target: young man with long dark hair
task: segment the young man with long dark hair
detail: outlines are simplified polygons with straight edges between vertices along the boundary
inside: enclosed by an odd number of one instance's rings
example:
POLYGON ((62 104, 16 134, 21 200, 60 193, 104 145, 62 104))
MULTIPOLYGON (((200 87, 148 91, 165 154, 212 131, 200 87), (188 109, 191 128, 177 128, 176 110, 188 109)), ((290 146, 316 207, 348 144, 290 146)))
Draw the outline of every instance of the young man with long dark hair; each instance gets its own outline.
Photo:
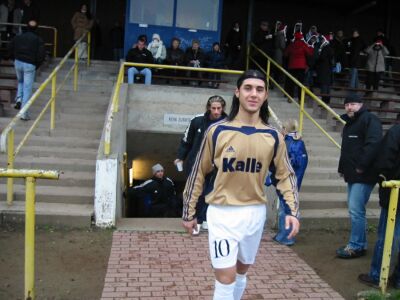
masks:
POLYGON ((278 192, 282 194, 289 213, 286 217, 286 228, 293 226, 288 238, 295 236, 299 230, 297 189, 295 175, 289 161, 283 136, 274 128, 268 125, 268 107, 265 77, 260 71, 248 70, 239 77, 234 95, 229 117, 210 126, 206 133, 184 191, 183 225, 190 235, 197 226, 195 215, 197 201, 203 190, 204 178, 212 173, 213 181, 212 188, 205 198, 209 205, 207 216, 209 232, 209 248, 216 279, 215 283, 214 300, 238 300, 243 296, 247 281, 246 274, 250 266, 254 263, 262 235, 266 218, 266 196, 264 190, 264 183, 269 170, 276 179, 278 192))

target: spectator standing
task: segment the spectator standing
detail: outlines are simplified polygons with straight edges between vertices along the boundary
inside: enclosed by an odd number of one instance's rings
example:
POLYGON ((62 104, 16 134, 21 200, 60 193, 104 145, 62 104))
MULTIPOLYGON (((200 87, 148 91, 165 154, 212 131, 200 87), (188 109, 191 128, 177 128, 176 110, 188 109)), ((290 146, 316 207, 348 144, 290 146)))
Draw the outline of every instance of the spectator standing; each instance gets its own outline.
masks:
MULTIPOLYGON (((392 56, 393 57, 397 56, 396 51, 396 49, 390 41, 390 40, 385 34, 383 30, 384 29, 378 29, 376 35, 375 39, 374 37, 374 42, 381 40, 384 46, 388 49, 389 53, 388 55, 392 56)), ((385 59, 386 71, 388 71, 388 76, 391 77, 392 75, 392 67, 393 61, 391 57, 389 57, 385 59)))
MULTIPOLYGON (((287 41, 286 36, 287 27, 284 23, 280 23, 275 34, 274 45, 274 59, 279 65, 283 66, 283 56, 287 41)), ((272 65, 271 65, 273 72, 275 81, 276 80, 280 84, 283 80, 283 75, 281 71, 276 68, 272 65)))
MULTIPOLYGON (((17 24, 22 22, 22 10, 17 6, 16 5, 15 0, 8 0, 8 18, 7 22, 10 23, 17 23, 17 24)), ((7 28, 7 39, 11 39, 16 35, 21 33, 21 28, 20 26, 16 26, 8 25, 7 28)))
POLYGON ((154 33, 152 37, 152 42, 149 43, 147 49, 152 53, 153 59, 155 64, 162 64, 166 58, 166 49, 164 44, 160 37, 160 35, 156 33, 154 33))
MULTIPOLYGON (((307 63, 307 58, 313 56, 313 48, 309 47, 305 42, 301 33, 302 32, 296 32, 294 37, 294 41, 285 49, 284 55, 288 60, 288 69, 291 75, 295 77, 300 83, 304 83, 305 73, 308 66, 307 63)), ((294 97, 294 93, 295 83, 290 79, 286 79, 286 90, 291 97, 294 97)), ((298 98, 300 101, 301 95, 301 90, 299 87, 298 92, 298 98)))
MULTIPOLYGON (((220 45, 218 42, 214 42, 211 51, 207 53, 206 58, 206 66, 212 68, 218 69, 222 69, 226 67, 225 60, 225 56, 223 52, 220 47, 220 45)), ((221 74, 219 73, 209 73, 209 78, 213 80, 220 80, 221 78, 221 74)), ((211 87, 219 88, 219 83, 217 82, 211 82, 211 81, 207 84, 211 87)))
POLYGON ((318 51, 318 55, 316 61, 315 67, 317 78, 320 88, 321 94, 323 94, 322 99, 327 105, 330 101, 330 88, 332 84, 332 70, 334 66, 334 52, 329 42, 325 36, 321 35, 320 34, 319 38, 321 42, 318 51))
POLYGON ((341 152, 338 169, 339 174, 344 177, 344 181, 347 183, 348 201, 348 206, 351 224, 351 231, 348 244, 336 250, 336 253, 339 258, 356 258, 365 255, 367 247, 366 230, 366 206, 372 190, 377 182, 377 175, 373 167, 373 163, 376 158, 382 137, 382 127, 380 121, 377 116, 367 111, 359 97, 354 92, 345 99, 345 108, 346 114, 340 116, 346 123, 343 129, 342 136, 341 152))
POLYGON ((377 40, 374 44, 370 45, 365 51, 367 55, 367 72, 368 70, 366 85, 366 89, 370 90, 371 86, 375 92, 379 89, 379 83, 381 76, 385 70, 385 56, 389 55, 388 49, 386 48, 381 40, 377 40))
MULTIPOLYGON (((79 11, 75 12, 71 20, 72 27, 74 31, 74 37, 73 35, 74 42, 78 40, 93 27, 94 22, 89 12, 86 4, 82 4, 79 11)), ((78 48, 78 57, 81 59, 87 59, 87 43, 85 39, 79 43, 78 48)))
POLYGON ((110 32, 111 47, 113 52, 113 60, 118 61, 122 58, 123 58, 124 38, 124 30, 120 23, 121 22, 116 21, 110 32))
MULTIPOLYGON (((274 46, 273 35, 269 27, 269 23, 266 21, 262 21, 259 28, 255 33, 253 39, 254 44, 262 51, 266 54, 272 58, 274 53, 274 46)), ((255 59, 256 61, 261 67, 266 68, 267 64, 267 60, 262 54, 257 51, 255 55, 255 59)))
POLYGON ((36 4, 31 0, 23 0, 22 12, 22 16, 21 23, 23 24, 27 24, 29 21, 34 20, 38 22, 40 21, 40 11, 36 4))
MULTIPOLYGON (((400 178, 400 125, 394 125, 387 132, 380 146, 380 154, 377 158, 375 165, 380 176, 380 181, 399 180, 400 178)), ((379 223, 377 233, 377 240, 375 246, 370 269, 369 274, 360 274, 358 278, 362 283, 379 288, 379 284, 386 230, 391 189, 387 188, 382 188, 380 185, 379 190, 379 201, 381 208, 379 223)), ((397 200, 397 207, 392 254, 392 258, 397 256, 400 260, 400 206, 400 195, 397 200)), ((397 289, 400 289, 400 261, 399 259, 393 273, 389 278, 389 282, 397 289)))
POLYGON ((243 36, 243 34, 238 21, 234 21, 226 37, 225 43, 225 47, 227 51, 227 64, 230 69, 239 69, 240 67, 240 62, 242 50, 243 36))
MULTIPOLYGON (((8 8, 5 0, 1 0, 0 3, 0 22, 3 23, 7 23, 8 19, 8 8)), ((5 25, 0 25, 0 37, 1 41, 6 41, 7 39, 7 26, 5 25)))
MULTIPOLYGON (((308 163, 308 156, 304 141, 302 139, 298 131, 298 120, 290 119, 283 123, 283 133, 285 138, 285 142, 290 163, 295 173, 297 181, 297 188, 300 192, 302 182, 308 163)), ((278 193, 280 203, 278 215, 278 233, 272 238, 278 243, 289 246, 293 245, 295 242, 295 238, 288 238, 291 229, 285 229, 285 219, 287 214, 290 214, 290 211, 286 211, 285 203, 282 194, 278 193)), ((276 186, 276 180, 274 177, 271 182, 276 186)))
POLYGON ((207 214, 209 235, 208 236, 210 257, 216 279, 213 299, 241 299, 246 287, 248 270, 255 260, 264 229, 266 217, 266 198, 263 184, 271 164, 275 167, 275 177, 278 181, 277 188, 284 195, 285 203, 290 209, 291 214, 286 217, 286 226, 292 228, 289 238, 295 236, 299 230, 297 194, 294 173, 287 160, 287 154, 282 135, 276 130, 268 125, 268 95, 264 73, 254 70, 248 70, 239 77, 234 95, 230 114, 227 119, 210 126, 205 136, 194 166, 185 186, 183 208, 183 226, 190 235, 197 226, 195 211, 197 200, 202 193, 206 174, 214 173, 212 189, 205 198, 209 206, 207 214))
MULTIPOLYGON (((187 48, 186 52, 185 53, 185 57, 186 65, 190 67, 200 68, 205 66, 204 65, 205 59, 205 55, 203 51, 200 47, 200 43, 197 39, 192 41, 192 46, 187 48)), ((192 77, 202 77, 201 76, 200 72, 198 72, 188 71, 187 77, 192 77)), ((202 84, 199 80, 198 85, 202 84)))
MULTIPOLYGON (((15 108, 18 109, 25 106, 32 94, 32 90, 36 72, 36 69, 40 67, 45 58, 45 50, 43 41, 36 33, 37 23, 34 19, 28 22, 27 30, 23 34, 15 36, 9 45, 9 49, 10 57, 15 58, 14 63, 18 82, 18 86, 16 100, 15 108)), ((27 110, 20 118, 25 121, 31 119, 27 110)))
POLYGON ((358 70, 361 66, 362 60, 360 54, 365 50, 366 46, 363 40, 360 36, 358 29, 353 29, 352 34, 352 38, 348 41, 347 45, 348 49, 350 52, 349 58, 350 76, 350 88, 358 88, 359 83, 358 76, 358 70))
POLYGON ((342 30, 338 30, 331 41, 330 40, 330 44, 334 52, 334 56, 335 62, 336 64, 340 63, 340 69, 344 68, 346 64, 346 47, 344 43, 344 37, 343 32, 342 30))
POLYGON ((305 36, 305 40, 308 42, 311 38, 311 37, 315 36, 318 37, 319 35, 318 30, 316 25, 312 25, 309 30, 306 34, 305 36))
MULTIPOLYGON (((146 49, 145 39, 138 39, 137 43, 135 43, 133 47, 129 50, 126 56, 126 62, 131 62, 142 63, 153 64, 153 57, 150 51, 146 49)), ((145 85, 150 85, 152 80, 152 72, 149 68, 137 67, 129 67, 128 70, 128 84, 134 84, 134 79, 136 74, 140 74, 144 75, 145 79, 145 85)))
MULTIPOLYGON (((197 154, 199 152, 204 135, 209 126, 225 118, 226 116, 225 110, 226 102, 221 96, 216 95, 209 98, 206 105, 206 112, 193 118, 186 130, 179 146, 177 158, 174 162, 175 165, 181 164, 185 161, 185 169, 187 177, 189 176, 193 168, 197 154)), ((199 198, 196 209, 197 223, 196 233, 200 233, 200 227, 207 230, 207 221, 206 214, 208 205, 206 204, 204 199, 207 186, 204 187, 203 192, 199 198)), ((212 178, 207 177, 207 183, 212 178)))
POLYGON ((138 209, 142 217, 172 217, 176 216, 177 204, 176 193, 174 183, 170 178, 165 176, 165 172, 163 166, 160 164, 155 164, 152 168, 153 177, 142 184, 131 188, 129 192, 129 199, 137 205, 133 205, 139 208, 138 209))

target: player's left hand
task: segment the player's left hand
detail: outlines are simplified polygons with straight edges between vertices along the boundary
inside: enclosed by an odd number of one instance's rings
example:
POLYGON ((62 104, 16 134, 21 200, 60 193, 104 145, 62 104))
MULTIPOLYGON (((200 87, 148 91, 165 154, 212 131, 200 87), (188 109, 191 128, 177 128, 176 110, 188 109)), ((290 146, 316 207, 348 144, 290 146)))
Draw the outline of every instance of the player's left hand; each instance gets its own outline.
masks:
POLYGON ((300 227, 300 223, 298 219, 295 217, 290 215, 286 215, 285 222, 285 229, 288 230, 291 226, 291 231, 287 238, 290 239, 296 236, 299 231, 300 227))
POLYGON ((193 231, 197 226, 197 220, 196 218, 190 221, 183 221, 182 224, 183 226, 189 234, 190 235, 194 234, 193 233, 193 231))

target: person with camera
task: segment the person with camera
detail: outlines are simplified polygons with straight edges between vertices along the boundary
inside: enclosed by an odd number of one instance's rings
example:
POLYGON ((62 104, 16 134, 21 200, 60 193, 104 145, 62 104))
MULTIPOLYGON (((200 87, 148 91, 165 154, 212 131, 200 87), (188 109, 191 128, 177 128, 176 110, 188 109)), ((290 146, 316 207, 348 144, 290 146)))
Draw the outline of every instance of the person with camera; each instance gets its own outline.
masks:
POLYGON ((385 70, 385 56, 389 55, 389 51, 384 45, 382 40, 376 40, 376 42, 368 47, 365 51, 368 56, 367 59, 367 64, 366 66, 368 71, 366 85, 366 89, 370 90, 372 86, 374 91, 377 91, 379 87, 379 82, 382 74, 385 70))

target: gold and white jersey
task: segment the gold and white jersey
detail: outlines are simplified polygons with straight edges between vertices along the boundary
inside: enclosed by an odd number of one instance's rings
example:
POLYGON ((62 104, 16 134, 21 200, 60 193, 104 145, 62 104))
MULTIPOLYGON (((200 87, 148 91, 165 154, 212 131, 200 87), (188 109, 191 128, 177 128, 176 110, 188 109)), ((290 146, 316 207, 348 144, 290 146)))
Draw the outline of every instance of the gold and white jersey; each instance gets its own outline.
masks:
POLYGON ((210 204, 223 205, 233 205, 237 206, 258 204, 267 202, 264 184, 269 170, 276 179, 276 188, 282 195, 293 216, 298 217, 298 193, 295 174, 288 158, 283 135, 276 129, 259 121, 254 127, 245 126, 236 119, 232 121, 223 120, 210 126, 205 135, 190 176, 187 181, 183 195, 183 220, 190 220, 194 218, 196 205, 199 197, 202 194, 206 176, 211 176, 212 180, 207 185, 208 194, 206 196, 206 202, 210 204))

